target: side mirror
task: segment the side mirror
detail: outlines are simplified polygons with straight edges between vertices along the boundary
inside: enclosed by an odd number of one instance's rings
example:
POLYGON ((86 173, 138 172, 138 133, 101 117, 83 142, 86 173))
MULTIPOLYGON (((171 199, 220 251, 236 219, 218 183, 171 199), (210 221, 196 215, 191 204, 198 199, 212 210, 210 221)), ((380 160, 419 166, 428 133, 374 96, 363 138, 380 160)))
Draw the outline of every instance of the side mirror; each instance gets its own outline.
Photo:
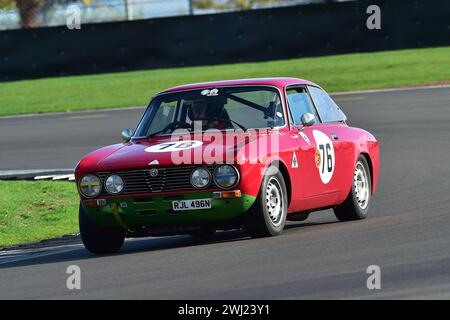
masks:
POLYGON ((125 143, 130 141, 133 134, 133 132, 129 129, 127 128, 123 130, 121 134, 122 138, 122 141, 125 143))
POLYGON ((307 127, 312 126, 315 122, 315 116, 311 113, 304 113, 301 117, 301 121, 303 125, 303 126, 307 127))

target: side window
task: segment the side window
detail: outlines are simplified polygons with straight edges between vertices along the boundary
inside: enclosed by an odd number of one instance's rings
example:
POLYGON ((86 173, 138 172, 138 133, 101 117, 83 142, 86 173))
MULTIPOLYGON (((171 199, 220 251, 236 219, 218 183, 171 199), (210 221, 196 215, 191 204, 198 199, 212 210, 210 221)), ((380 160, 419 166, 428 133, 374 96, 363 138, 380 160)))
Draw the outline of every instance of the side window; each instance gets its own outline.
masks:
POLYGON ((313 86, 308 86, 316 106, 323 122, 325 123, 330 122, 337 122, 344 121, 347 119, 345 115, 342 111, 326 92, 318 88, 313 86))
POLYGON ((308 94, 304 88, 297 88, 293 89, 289 89, 286 91, 288 103, 290 109, 293 117, 294 125, 301 125, 301 116, 305 113, 309 113, 313 114, 316 118, 316 123, 318 122, 318 118, 314 107, 310 98, 308 94))

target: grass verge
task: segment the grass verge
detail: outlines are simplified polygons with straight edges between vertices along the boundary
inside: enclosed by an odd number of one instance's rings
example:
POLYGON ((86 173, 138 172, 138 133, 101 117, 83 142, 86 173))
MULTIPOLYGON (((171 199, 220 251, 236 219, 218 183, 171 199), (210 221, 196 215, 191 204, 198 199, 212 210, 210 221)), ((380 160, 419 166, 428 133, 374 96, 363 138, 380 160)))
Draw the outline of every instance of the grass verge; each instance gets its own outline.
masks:
POLYGON ((39 181, 34 182, 26 181, 0 181, 0 247, 8 246, 42 240, 66 234, 78 232, 78 210, 79 198, 76 191, 76 184, 67 182, 39 181))
POLYGON ((186 83, 242 78, 287 76, 305 78, 318 83, 330 92, 393 87, 435 83, 450 80, 450 47, 390 51, 373 53, 349 54, 332 56, 251 63, 167 69, 57 78, 52 78, 0 83, 0 116, 22 114, 69 111, 146 105, 152 95, 165 88, 186 83))

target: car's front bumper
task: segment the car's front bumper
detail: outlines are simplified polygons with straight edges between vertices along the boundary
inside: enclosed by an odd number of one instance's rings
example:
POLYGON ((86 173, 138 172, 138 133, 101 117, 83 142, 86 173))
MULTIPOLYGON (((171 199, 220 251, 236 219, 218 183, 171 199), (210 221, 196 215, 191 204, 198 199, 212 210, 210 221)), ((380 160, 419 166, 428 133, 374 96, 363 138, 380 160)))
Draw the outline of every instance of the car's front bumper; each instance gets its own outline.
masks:
POLYGON ((126 227, 130 229, 138 228, 142 226, 183 224, 203 222, 216 222, 230 220, 248 211, 256 197, 243 194, 239 197, 223 198, 216 198, 213 192, 196 192, 187 194, 173 194, 141 196, 127 196, 103 199, 99 201, 87 200, 82 202, 86 213, 94 223, 106 227, 126 227), (201 209, 181 211, 173 211, 172 206, 172 201, 181 200, 191 200, 193 199, 211 199, 211 209, 201 209))

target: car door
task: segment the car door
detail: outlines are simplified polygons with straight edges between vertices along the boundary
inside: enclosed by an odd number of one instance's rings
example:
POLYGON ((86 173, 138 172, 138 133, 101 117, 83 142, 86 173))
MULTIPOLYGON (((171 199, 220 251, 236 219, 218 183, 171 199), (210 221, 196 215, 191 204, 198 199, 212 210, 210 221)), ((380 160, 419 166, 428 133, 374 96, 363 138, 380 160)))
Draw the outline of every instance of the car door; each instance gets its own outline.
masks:
POLYGON ((325 206, 330 202, 324 195, 329 192, 329 185, 322 182, 319 170, 320 164, 317 163, 318 159, 316 139, 314 135, 320 135, 322 131, 322 125, 319 116, 312 100, 305 86, 291 86, 286 89, 286 98, 289 110, 292 136, 297 142, 298 146, 295 152, 297 166, 292 168, 291 173, 293 188, 293 195, 291 203, 291 211, 303 211, 325 206), (301 120, 302 115, 309 112, 315 116, 315 123, 311 126, 303 126, 301 120))
POLYGON ((348 179, 352 177, 353 166, 351 153, 350 142, 346 140, 345 130, 349 130, 346 124, 346 116, 342 111, 323 89, 315 86, 308 86, 308 90, 321 120, 321 124, 316 129, 313 133, 317 149, 317 154, 319 165, 319 173, 321 181, 324 186, 323 192, 328 193, 330 201, 336 201, 336 198, 343 192, 348 192, 343 187, 348 179))

